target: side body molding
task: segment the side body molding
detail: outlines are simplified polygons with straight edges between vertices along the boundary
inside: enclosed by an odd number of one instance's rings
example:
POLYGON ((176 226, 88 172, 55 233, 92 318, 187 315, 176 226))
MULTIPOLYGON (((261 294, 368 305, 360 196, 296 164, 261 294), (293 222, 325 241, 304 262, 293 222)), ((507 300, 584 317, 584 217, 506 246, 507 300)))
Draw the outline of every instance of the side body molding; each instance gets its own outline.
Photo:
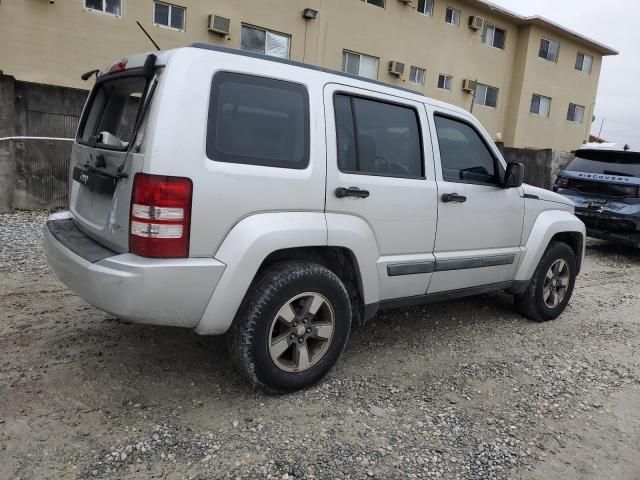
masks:
POLYGON ((584 259, 586 231, 585 225, 571 212, 559 210, 548 210, 540 213, 536 219, 530 234, 526 242, 526 248, 516 274, 515 281, 529 281, 532 277, 538 264, 551 240, 556 234, 563 233, 577 233, 581 234, 583 239, 582 244, 581 261, 583 257, 584 259))
POLYGON ((240 221, 228 234, 215 255, 215 259, 225 264, 226 268, 206 308, 201 320, 195 329, 197 333, 204 335, 224 334, 231 325, 241 303, 261 264, 268 255, 275 251, 288 248, 319 246, 327 246, 327 229, 324 212, 279 212, 252 215, 240 221))

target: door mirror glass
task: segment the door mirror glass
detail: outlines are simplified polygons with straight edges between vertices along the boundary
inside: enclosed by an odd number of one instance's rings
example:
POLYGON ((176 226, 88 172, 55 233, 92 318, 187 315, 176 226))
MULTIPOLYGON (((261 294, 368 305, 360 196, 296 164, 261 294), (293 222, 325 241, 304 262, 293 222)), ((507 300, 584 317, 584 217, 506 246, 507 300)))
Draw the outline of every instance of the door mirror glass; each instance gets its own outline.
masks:
POLYGON ((518 188, 523 184, 525 172, 525 166, 521 163, 509 163, 507 166, 504 178, 503 185, 504 188, 518 188))

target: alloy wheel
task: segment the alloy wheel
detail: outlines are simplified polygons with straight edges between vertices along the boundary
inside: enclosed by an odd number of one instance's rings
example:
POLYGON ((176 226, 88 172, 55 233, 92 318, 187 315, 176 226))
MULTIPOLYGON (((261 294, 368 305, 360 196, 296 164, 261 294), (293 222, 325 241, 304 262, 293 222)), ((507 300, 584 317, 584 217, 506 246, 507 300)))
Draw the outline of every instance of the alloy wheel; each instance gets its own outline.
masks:
POLYGON ((268 339, 268 349, 272 360, 277 367, 286 372, 301 372, 310 368, 321 360, 327 352, 335 331, 335 315, 333 307, 326 297, 318 293, 308 292, 296 296, 285 303, 280 309, 272 322, 268 339))
POLYGON ((562 259, 558 259, 553 263, 545 276, 543 290, 543 299, 546 306, 551 309, 557 308, 563 301, 569 289, 570 277, 570 269, 568 263, 562 259))

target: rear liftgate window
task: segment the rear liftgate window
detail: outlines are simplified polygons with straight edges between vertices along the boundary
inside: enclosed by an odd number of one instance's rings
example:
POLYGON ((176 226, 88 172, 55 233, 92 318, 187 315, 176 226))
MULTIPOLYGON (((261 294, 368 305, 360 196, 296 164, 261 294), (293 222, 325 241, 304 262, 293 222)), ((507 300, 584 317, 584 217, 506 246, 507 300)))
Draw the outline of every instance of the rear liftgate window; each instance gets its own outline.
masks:
POLYGON ((206 151, 209 158, 215 161, 295 169, 305 169, 309 163, 309 104, 307 91, 304 86, 289 82, 226 72, 216 74, 213 80, 211 100, 209 110, 206 151))
POLYGON ((569 188, 587 193, 608 196, 625 198, 640 197, 640 153, 617 151, 579 150, 574 158, 566 168, 564 172, 582 174, 583 178, 569 180, 569 188))
POLYGON ((92 95, 91 104, 81 125, 79 139, 81 143, 88 144, 93 136, 97 144, 102 147, 117 149, 126 149, 133 133, 133 129, 141 106, 141 99, 145 91, 147 80, 139 76, 130 76, 111 80, 107 80, 97 85, 92 95))
POLYGON ((622 177, 633 177, 640 178, 640 153, 633 152, 599 151, 578 151, 575 157, 567 167, 566 170, 580 172, 622 177))

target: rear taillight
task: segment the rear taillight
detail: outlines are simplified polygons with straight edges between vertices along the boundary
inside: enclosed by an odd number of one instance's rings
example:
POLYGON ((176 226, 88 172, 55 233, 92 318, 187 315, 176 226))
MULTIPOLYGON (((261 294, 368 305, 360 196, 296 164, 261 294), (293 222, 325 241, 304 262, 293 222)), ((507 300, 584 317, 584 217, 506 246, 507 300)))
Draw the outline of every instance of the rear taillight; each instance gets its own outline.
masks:
POLYGON ((556 187, 561 188, 567 188, 569 185, 569 181, 567 178, 559 177, 558 177, 556 181, 556 187))
POLYGON ((187 178, 143 174, 137 173, 134 180, 131 204, 129 237, 130 241, 130 252, 143 257, 160 258, 182 258, 188 256, 192 194, 192 181, 187 178))

